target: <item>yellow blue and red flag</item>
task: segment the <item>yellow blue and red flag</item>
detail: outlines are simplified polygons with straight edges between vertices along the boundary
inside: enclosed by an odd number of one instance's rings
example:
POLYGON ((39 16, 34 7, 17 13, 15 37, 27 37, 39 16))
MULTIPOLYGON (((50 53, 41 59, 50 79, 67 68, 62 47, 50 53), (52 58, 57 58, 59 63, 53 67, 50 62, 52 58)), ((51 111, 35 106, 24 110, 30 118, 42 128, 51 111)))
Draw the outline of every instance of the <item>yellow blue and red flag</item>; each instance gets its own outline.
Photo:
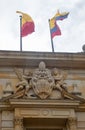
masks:
POLYGON ((54 18, 50 19, 49 23, 50 21, 50 26, 51 36, 52 38, 56 36, 57 35, 61 35, 61 31, 58 25, 57 24, 55 19, 54 18))
POLYGON ((50 27, 51 37, 53 38, 57 35, 61 35, 61 31, 58 25, 57 26, 57 21, 60 20, 65 20, 63 19, 67 18, 69 13, 64 12, 66 13, 61 13, 58 11, 54 17, 50 19, 50 27))
POLYGON ((68 17, 69 12, 60 13, 59 11, 55 14, 54 18, 57 20, 63 20, 68 17))

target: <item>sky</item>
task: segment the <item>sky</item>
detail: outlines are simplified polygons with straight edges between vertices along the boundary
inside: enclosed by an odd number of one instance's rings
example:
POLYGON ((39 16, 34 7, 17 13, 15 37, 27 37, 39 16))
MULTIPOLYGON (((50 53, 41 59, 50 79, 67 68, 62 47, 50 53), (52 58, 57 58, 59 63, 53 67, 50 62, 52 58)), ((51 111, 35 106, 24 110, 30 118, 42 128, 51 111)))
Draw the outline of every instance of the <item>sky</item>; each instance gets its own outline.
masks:
POLYGON ((54 51, 57 52, 69 52, 71 53, 82 52, 82 47, 85 43, 85 0, 0 0, 0 50, 16 51, 20 51, 20 19, 19 14, 16 13, 17 10, 21 11, 30 15, 32 18, 35 24, 35 32, 27 36, 22 38, 22 51, 27 51, 46 52, 52 52, 51 41, 50 35, 49 24, 48 20, 54 16, 58 9, 61 13, 64 12, 69 12, 68 18, 63 20, 64 21, 58 21, 57 23, 61 30, 62 35, 60 36, 55 36, 53 39, 54 51))

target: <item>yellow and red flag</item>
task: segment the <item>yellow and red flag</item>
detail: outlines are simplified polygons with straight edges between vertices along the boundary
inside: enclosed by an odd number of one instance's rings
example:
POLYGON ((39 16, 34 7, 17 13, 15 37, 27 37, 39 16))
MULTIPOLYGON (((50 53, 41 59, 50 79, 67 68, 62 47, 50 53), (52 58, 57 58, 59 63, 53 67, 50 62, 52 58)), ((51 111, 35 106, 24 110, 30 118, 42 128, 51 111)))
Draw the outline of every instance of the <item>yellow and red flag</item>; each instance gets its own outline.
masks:
POLYGON ((19 12, 22 16, 22 21, 21 34, 22 37, 27 36, 29 34, 30 34, 35 31, 35 27, 34 22, 30 15, 27 14, 20 11, 17 11, 18 14, 19 12))

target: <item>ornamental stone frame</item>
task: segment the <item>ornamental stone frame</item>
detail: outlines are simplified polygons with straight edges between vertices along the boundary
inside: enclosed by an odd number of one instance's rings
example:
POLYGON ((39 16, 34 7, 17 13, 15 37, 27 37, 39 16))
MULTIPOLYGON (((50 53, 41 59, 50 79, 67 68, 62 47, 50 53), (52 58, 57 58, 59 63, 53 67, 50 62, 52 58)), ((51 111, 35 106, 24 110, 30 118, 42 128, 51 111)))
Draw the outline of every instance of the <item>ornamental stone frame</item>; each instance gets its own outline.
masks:
MULTIPOLYGON (((40 118, 38 119, 45 118, 50 118, 55 119, 53 118, 60 119, 64 119, 68 120, 66 122, 66 130, 77 130, 76 125, 76 118, 74 109, 62 109, 64 110, 57 108, 59 109, 51 108, 15 108, 15 129, 13 130, 24 130, 23 121, 24 118, 31 118, 29 117, 34 118, 40 118)), ((64 129, 63 127, 62 129, 64 129)))

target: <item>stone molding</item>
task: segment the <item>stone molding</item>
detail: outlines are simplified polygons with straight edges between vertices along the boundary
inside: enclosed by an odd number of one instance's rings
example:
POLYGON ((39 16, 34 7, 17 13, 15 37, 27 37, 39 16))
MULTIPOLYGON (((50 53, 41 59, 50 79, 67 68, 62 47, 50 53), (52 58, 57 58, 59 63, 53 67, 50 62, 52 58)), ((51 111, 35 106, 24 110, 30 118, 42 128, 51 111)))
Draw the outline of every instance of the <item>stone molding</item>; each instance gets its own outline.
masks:
MULTIPOLYGON (((39 118, 39 119, 43 118, 47 118, 48 120, 48 118, 65 119, 66 120, 67 118, 66 126, 67 126, 69 130, 76 130, 76 118, 75 113, 73 109, 57 109, 53 108, 55 109, 51 108, 33 108, 35 109, 31 108, 27 109, 29 108, 16 108, 15 111, 15 117, 19 117, 18 119, 16 118, 17 124, 16 122, 15 126, 18 125, 19 127, 19 129, 22 125, 22 117, 23 119, 27 118, 25 119, 30 118, 39 118)), ((16 128, 15 130, 17 130, 16 128)))
POLYGON ((81 69, 85 69, 85 54, 83 53, 60 53, 44 52, 45 53, 41 52, 28 52, 12 51, 0 51, 0 66, 7 66, 16 67, 14 66, 23 67, 37 67, 39 62, 42 60, 45 61, 47 66, 52 67, 66 68, 81 69), (24 61, 25 59, 25 63, 24 61))

